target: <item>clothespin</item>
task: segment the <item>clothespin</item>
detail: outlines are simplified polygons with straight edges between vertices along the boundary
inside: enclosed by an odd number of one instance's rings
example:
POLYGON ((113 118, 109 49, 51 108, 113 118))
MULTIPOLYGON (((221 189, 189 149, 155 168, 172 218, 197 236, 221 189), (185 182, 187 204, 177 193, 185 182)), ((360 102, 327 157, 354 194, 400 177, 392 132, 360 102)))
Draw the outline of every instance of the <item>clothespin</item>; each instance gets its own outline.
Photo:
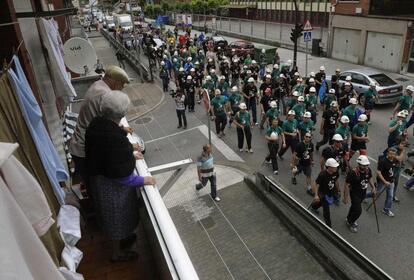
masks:
POLYGON ((6 58, 4 58, 3 63, 3 69, 2 67, 4 73, 5 72, 6 72, 8 68, 8 64, 6 58))

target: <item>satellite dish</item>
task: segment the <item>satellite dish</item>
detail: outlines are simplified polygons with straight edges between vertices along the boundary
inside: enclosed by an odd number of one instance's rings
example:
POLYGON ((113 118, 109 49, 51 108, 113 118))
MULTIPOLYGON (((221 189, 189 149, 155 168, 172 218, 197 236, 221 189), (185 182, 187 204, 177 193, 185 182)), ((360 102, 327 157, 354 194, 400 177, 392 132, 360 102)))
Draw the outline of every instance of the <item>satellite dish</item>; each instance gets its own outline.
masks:
POLYGON ((97 56, 95 50, 91 44, 87 40, 78 37, 74 37, 65 42, 64 47, 64 61, 67 67, 73 72, 79 74, 88 74, 89 72, 94 70, 94 66, 97 60, 97 56))

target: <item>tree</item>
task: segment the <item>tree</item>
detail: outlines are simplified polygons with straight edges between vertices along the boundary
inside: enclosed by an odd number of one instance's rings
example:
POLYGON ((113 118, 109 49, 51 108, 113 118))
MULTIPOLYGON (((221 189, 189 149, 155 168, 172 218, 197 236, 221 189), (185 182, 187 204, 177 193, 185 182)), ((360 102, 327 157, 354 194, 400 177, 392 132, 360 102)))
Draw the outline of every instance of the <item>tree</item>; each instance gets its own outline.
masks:
POLYGON ((148 16, 152 17, 154 13, 154 5, 152 4, 148 4, 145 6, 145 10, 144 10, 147 16, 148 16))
POLYGON ((171 10, 171 7, 169 3, 165 1, 162 1, 161 6, 161 8, 164 14, 168 11, 171 10))
POLYGON ((153 17, 155 18, 162 14, 162 9, 160 5, 156 4, 155 6, 154 4, 153 11, 153 17))

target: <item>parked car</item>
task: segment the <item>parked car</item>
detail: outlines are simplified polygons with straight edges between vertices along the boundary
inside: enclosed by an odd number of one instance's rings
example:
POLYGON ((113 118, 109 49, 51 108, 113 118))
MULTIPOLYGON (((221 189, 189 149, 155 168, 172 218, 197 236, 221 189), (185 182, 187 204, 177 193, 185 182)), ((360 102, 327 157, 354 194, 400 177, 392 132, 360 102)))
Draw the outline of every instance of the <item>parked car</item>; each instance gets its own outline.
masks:
MULTIPOLYGON (((345 82, 346 76, 351 76, 352 80, 351 81, 355 90, 359 95, 361 104, 364 104, 364 99, 360 97, 363 93, 367 91, 371 82, 375 82, 377 85, 377 89, 379 97, 377 104, 383 104, 396 103, 403 93, 403 86, 395 81, 384 73, 374 69, 364 68, 359 69, 349 70, 340 73, 339 78, 339 84, 342 86, 345 82)), ((328 76, 326 80, 330 81, 330 76, 328 76)))
POLYGON ((226 51, 227 55, 229 55, 232 53, 232 49, 234 49, 239 57, 241 57, 245 58, 247 54, 250 54, 253 59, 255 56, 255 47, 253 43, 252 42, 240 40, 241 41, 235 41, 229 44, 226 51))
POLYGON ((220 48, 224 50, 226 49, 228 44, 227 39, 226 41, 223 37, 219 36, 214 36, 210 39, 212 39, 214 47, 214 50, 217 51, 217 48, 220 47, 222 47, 220 48))

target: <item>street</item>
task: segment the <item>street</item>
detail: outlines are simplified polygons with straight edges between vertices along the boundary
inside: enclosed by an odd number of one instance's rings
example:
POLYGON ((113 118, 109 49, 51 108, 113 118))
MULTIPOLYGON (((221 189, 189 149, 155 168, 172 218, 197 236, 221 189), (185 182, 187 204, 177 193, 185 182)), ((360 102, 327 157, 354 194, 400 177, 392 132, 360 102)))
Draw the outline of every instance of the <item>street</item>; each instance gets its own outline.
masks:
MULTIPOLYGON (((411 279, 414 270, 409 261, 414 258, 414 244, 411 240, 411 234, 414 230, 413 216, 414 192, 409 192, 402 187, 408 177, 402 174, 397 194, 402 202, 393 204, 394 219, 379 213, 384 201, 385 195, 380 198, 377 205, 380 228, 381 233, 377 233, 373 208, 368 212, 364 210, 359 221, 359 230, 357 234, 351 233, 345 224, 345 218, 350 205, 331 206, 331 213, 333 228, 354 246, 388 273, 396 279, 411 279)), ((196 159, 200 152, 202 145, 208 142, 208 117, 202 104, 196 104, 195 113, 187 113, 188 129, 178 129, 174 101, 166 92, 165 97, 158 107, 130 123, 135 132, 145 139, 147 145, 145 159, 149 166, 154 166, 187 158, 196 159)), ((211 122, 213 151, 217 163, 225 164, 229 162, 235 162, 252 174, 258 172, 272 176, 275 182, 282 186, 307 206, 312 201, 312 197, 305 193, 305 176, 298 176, 298 185, 290 184, 291 174, 289 166, 291 158, 289 150, 285 153, 284 160, 279 160, 279 176, 272 175, 271 166, 262 164, 268 151, 264 135, 257 126, 253 128, 253 135, 252 146, 254 153, 239 153, 237 146, 236 128, 226 126, 226 136, 220 139, 215 135, 214 122, 211 122)), ((376 171, 376 161, 380 153, 385 149, 388 133, 387 129, 393 105, 376 106, 372 115, 368 133, 371 140, 368 144, 368 154, 370 158, 372 171, 376 171)), ((336 60, 309 56, 309 71, 318 72, 319 66, 324 65, 328 74, 333 74, 336 67, 345 70, 360 68, 360 66, 336 60)), ((101 59, 104 64, 114 63, 114 49, 107 48, 101 59)), ((315 163, 312 174, 313 180, 319 171, 320 152, 314 152, 315 163)), ((292 58, 292 51, 284 49, 278 49, 281 60, 285 61, 292 58)), ((298 62, 299 72, 304 74, 305 54, 298 52, 298 62)), ((319 132, 321 113, 319 113, 313 140, 314 144, 322 138, 319 132)), ((404 79, 403 85, 414 83, 414 79, 392 73, 391 77, 404 79)), ((227 205, 232 203, 231 198, 219 202, 227 205)), ((103 37, 92 41, 94 46, 98 40, 102 47, 103 37)), ((153 85, 159 88, 160 80, 156 78, 153 85)), ((412 128, 409 132, 409 139, 412 143, 412 128)), ((341 191, 343 188, 343 175, 341 175, 341 191)), ((226 37, 231 43, 236 38, 226 37)), ((351 164, 355 166, 355 155, 351 164)), ((366 208, 369 204, 364 204, 362 208, 366 208)), ((155 72, 154 77, 159 77, 155 72)))

